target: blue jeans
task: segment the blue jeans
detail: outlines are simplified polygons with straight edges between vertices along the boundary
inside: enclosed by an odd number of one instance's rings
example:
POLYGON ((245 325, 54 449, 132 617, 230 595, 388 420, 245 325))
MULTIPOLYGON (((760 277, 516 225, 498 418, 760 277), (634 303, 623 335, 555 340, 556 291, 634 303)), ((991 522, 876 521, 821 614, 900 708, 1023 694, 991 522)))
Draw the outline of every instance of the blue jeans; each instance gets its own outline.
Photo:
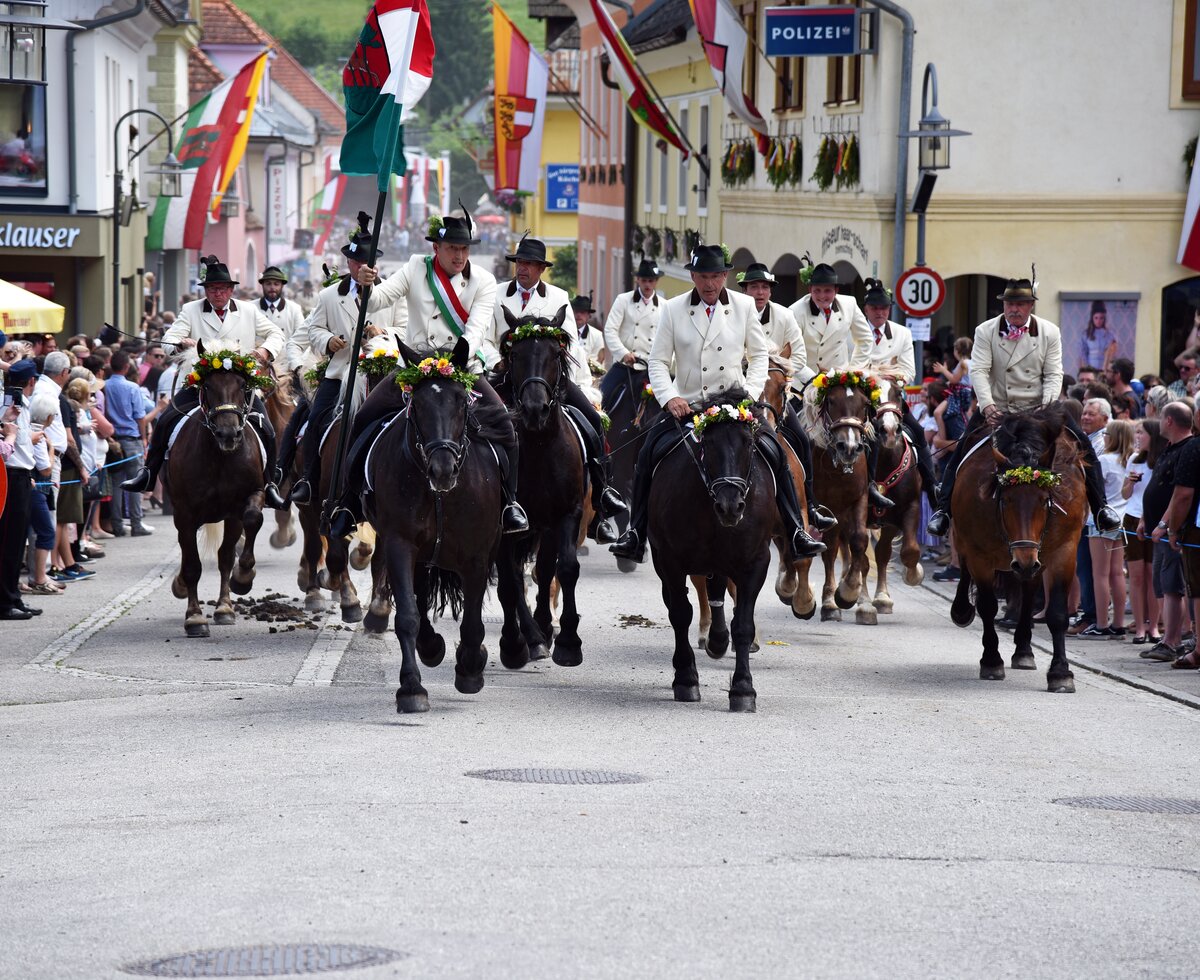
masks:
MULTIPOLYGON (((121 458, 130 460, 113 469, 114 484, 118 484, 125 479, 130 479, 140 472, 142 465, 143 445, 140 438, 120 436, 118 440, 121 452, 121 458)), ((127 516, 133 528, 141 526, 143 517, 142 497, 140 493, 124 492, 114 496, 112 519, 114 531, 122 525, 122 515, 127 516), (124 508, 118 502, 118 496, 124 498, 124 508)))
POLYGON ((1077 567, 1076 571, 1080 584, 1080 611, 1085 620, 1092 623, 1097 622, 1091 558, 1089 544, 1088 529, 1086 525, 1081 534, 1077 551, 1077 567))
MULTIPOLYGON (((34 534, 35 547, 42 550, 50 550, 54 548, 56 537, 56 523, 54 515, 49 507, 47 496, 39 489, 35 487, 30 496, 29 524, 34 534)), ((35 480, 42 480, 35 475, 35 480)))

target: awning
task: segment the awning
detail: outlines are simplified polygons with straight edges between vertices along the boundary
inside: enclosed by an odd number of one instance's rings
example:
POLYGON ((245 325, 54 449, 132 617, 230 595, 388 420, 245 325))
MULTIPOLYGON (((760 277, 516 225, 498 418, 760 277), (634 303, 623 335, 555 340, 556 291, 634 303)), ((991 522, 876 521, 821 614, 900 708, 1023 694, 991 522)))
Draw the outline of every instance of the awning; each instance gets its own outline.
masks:
POLYGON ((15 334, 31 334, 60 333, 63 329, 65 308, 11 283, 0 279, 0 327, 10 338, 15 334))

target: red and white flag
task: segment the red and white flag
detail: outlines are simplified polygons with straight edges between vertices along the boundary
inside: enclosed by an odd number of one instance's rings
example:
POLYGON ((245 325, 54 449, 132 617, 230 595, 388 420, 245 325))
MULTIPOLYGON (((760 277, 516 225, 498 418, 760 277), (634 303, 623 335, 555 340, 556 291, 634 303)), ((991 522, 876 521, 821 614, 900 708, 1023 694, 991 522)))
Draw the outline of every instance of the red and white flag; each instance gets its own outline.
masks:
POLYGON ((748 94, 743 91, 744 64, 747 53, 748 39, 740 18, 728 0, 689 0, 703 49, 718 87, 723 94, 727 107, 754 131, 759 152, 765 155, 769 146, 769 135, 767 123, 755 105, 752 93, 748 94))
POLYGON ((1200 217, 1200 166, 1193 165, 1186 203, 1182 230, 1176 263, 1200 272, 1200 217))
POLYGON ((545 109, 548 84, 548 63, 531 45, 498 5, 493 5, 494 69, 495 189, 531 193, 537 192, 541 161, 545 109))

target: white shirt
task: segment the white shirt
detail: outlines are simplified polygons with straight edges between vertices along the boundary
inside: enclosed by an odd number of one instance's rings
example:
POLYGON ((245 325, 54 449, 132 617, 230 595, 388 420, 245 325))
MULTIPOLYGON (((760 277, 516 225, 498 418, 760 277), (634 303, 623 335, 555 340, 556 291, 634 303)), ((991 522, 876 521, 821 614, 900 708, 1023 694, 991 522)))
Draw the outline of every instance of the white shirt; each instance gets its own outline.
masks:
POLYGON ((1141 518, 1143 514, 1143 498, 1146 487, 1150 479, 1151 471, 1146 462, 1136 463, 1131 459, 1126 468, 1126 475, 1136 473, 1141 474, 1141 479, 1131 483, 1132 492, 1129 498, 1124 501, 1124 512, 1126 516, 1141 518))

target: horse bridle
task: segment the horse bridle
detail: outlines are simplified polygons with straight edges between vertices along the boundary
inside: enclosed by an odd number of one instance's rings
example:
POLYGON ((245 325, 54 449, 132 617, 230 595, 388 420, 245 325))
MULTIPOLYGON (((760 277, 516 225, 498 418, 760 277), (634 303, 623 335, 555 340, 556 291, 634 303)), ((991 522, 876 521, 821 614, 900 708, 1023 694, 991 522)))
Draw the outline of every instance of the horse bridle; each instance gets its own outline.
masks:
POLYGON ((215 419, 222 414, 236 414, 238 418, 238 428, 242 428, 246 423, 253 401, 253 390, 248 386, 243 386, 244 402, 241 406, 231 403, 218 404, 210 409, 206 406, 205 389, 202 385, 199 389, 199 403, 202 410, 202 424, 211 432, 215 433, 215 419))
POLYGON ((702 482, 711 499, 715 502, 717 492, 724 486, 731 486, 742 495, 743 499, 748 497, 752 482, 754 462, 754 447, 752 443, 750 458, 746 477, 724 476, 710 479, 702 461, 704 454, 704 445, 700 442, 700 457, 696 455, 691 446, 693 435, 685 430, 676 418, 676 425, 680 430, 683 443, 698 472, 702 482))
POLYGON ((995 494, 998 506, 1000 530, 1010 553, 1019 548, 1034 548, 1040 552, 1046 531, 1049 524, 1050 511, 1054 503, 1052 496, 1048 494, 1045 504, 1046 518, 1043 524, 1042 533, 1037 541, 1027 540, 1018 540, 1014 541, 1009 538, 1003 515, 1004 503, 1003 486, 998 486, 995 494))
MULTIPOLYGON (((463 408, 463 437, 461 441, 449 439, 426 440, 421 432, 419 422, 411 398, 407 410, 409 424, 405 430, 411 432, 411 439, 417 451, 423 469, 427 476, 431 458, 437 451, 447 451, 452 454, 456 468, 460 467, 469 449, 470 441, 467 431, 469 397, 463 408)), ((430 488, 433 492, 440 495, 445 492, 430 488)))

